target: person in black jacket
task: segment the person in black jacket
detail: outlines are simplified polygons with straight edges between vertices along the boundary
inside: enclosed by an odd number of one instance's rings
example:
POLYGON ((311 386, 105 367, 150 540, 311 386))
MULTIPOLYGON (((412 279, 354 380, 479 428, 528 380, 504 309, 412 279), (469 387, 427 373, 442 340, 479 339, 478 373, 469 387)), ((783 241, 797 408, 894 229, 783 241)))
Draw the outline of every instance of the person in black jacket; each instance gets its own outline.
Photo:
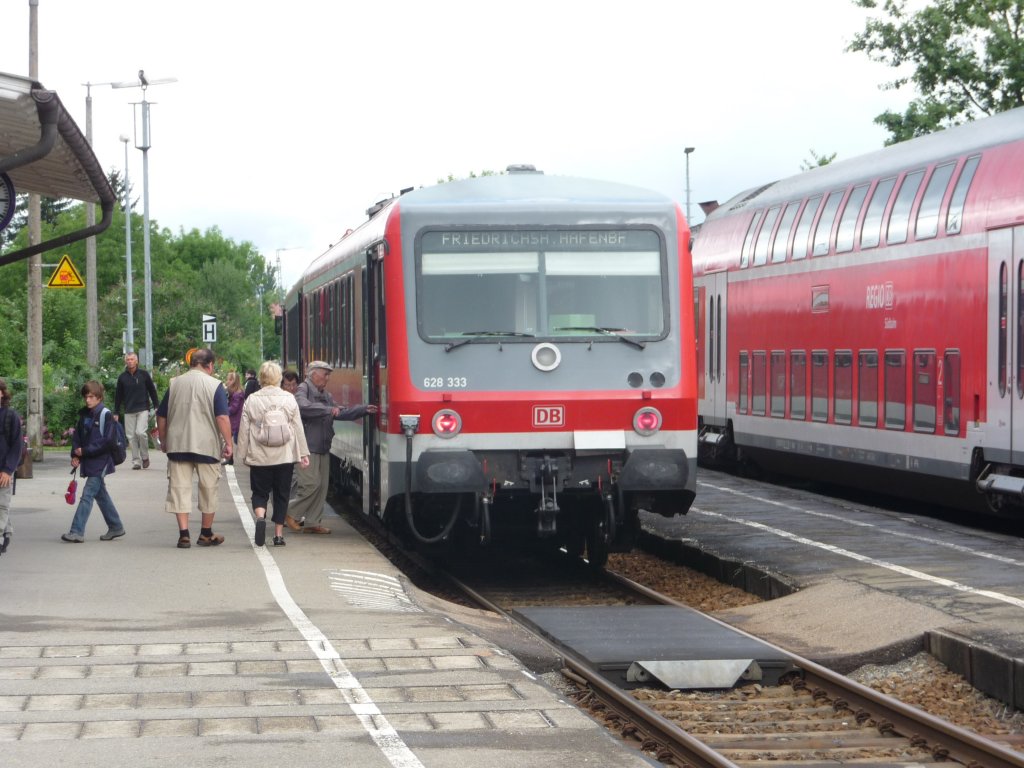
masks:
POLYGON ((103 404, 104 386, 93 379, 83 384, 81 392, 86 404, 79 412, 79 419, 72 437, 71 466, 78 469, 86 482, 69 532, 60 536, 64 542, 79 543, 84 542, 84 531, 95 500, 109 529, 99 539, 107 541, 123 536, 125 532, 121 519, 105 485, 105 476, 114 472, 115 468, 111 451, 114 446, 114 416, 103 404))
POLYGON ((139 360, 136 353, 130 352, 125 355, 126 368, 116 381, 114 408, 115 415, 124 412, 124 429, 132 456, 132 469, 137 470, 149 468, 150 463, 149 457, 148 428, 152 409, 154 413, 160 402, 154 382, 149 372, 138 367, 139 360))
POLYGON ((10 510, 15 482, 15 473, 22 457, 23 445, 21 417, 9 405, 10 399, 5 380, 0 379, 0 532, 2 532, 2 544, 0 544, 0 555, 7 551, 11 540, 13 529, 10 520, 10 510))
POLYGON ((247 397, 260 389, 260 385, 256 377, 256 371, 250 368, 245 371, 244 392, 244 396, 247 397))

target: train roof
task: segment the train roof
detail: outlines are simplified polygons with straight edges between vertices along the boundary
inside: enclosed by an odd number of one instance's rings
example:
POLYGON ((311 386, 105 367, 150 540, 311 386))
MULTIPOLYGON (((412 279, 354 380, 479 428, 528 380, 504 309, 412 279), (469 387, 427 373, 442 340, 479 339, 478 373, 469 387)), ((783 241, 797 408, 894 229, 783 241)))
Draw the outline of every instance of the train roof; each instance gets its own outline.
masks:
POLYGON ((557 213, 562 210, 583 211, 590 208, 596 211, 656 211, 662 213, 676 207, 675 201, 662 193, 622 183, 584 178, 548 175, 523 166, 510 166, 506 173, 469 178, 405 191, 400 195, 380 201, 368 209, 369 218, 352 230, 315 259, 307 268, 297 284, 322 271, 333 262, 339 249, 365 247, 378 236, 390 211, 398 204, 403 214, 412 217, 428 218, 443 209, 447 213, 485 213, 491 210, 532 209, 542 208, 549 213, 557 213))
POLYGON ((741 192, 708 216, 708 221, 723 217, 743 208, 763 207, 778 203, 805 198, 816 193, 848 186, 849 184, 896 174, 902 171, 957 157, 1000 144, 1024 139, 1024 107, 1022 107, 886 147, 871 153, 840 161, 741 192))
POLYGON ((505 174, 477 177, 420 188, 408 193, 400 198, 402 210, 448 206, 487 207, 497 205, 521 204, 525 206, 571 206, 575 208, 591 204, 604 207, 609 204, 674 205, 673 201, 665 195, 651 190, 615 182, 573 177, 549 175, 535 171, 512 170, 505 174))

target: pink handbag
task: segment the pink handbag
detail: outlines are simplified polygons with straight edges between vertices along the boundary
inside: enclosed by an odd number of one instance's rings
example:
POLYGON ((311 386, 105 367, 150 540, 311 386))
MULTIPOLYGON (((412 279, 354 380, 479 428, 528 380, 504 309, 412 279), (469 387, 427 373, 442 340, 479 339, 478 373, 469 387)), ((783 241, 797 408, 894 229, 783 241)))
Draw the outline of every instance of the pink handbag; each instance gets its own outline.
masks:
POLYGON ((77 486, 77 468, 73 468, 71 472, 72 478, 68 485, 65 497, 67 504, 72 505, 76 504, 77 486))

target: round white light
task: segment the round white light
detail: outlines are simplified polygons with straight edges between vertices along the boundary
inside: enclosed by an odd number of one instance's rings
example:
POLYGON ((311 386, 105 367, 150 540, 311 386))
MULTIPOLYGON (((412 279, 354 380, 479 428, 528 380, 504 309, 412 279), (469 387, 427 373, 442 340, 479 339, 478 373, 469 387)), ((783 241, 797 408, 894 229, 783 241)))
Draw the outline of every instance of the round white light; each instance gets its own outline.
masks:
POLYGON ((548 342, 543 342, 536 345, 531 352, 531 358, 534 365, 538 370, 546 372, 553 370, 558 367, 561 361, 561 353, 557 346, 548 342))

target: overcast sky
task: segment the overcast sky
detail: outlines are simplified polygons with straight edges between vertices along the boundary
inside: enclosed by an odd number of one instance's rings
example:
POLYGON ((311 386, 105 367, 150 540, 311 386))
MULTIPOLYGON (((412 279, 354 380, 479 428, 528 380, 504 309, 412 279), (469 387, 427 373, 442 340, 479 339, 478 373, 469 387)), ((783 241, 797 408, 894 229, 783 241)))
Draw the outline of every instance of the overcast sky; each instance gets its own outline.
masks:
MULTIPOLYGON (((250 241, 272 264, 280 252, 285 285, 293 283, 306 263, 364 218, 367 206, 404 188, 434 184, 439 179, 529 162, 548 173, 606 179, 656 189, 686 205, 685 146, 696 147, 690 158, 690 198, 694 224, 702 219, 697 202, 726 199, 743 189, 796 173, 813 151, 847 158, 880 148, 886 136, 871 120, 884 109, 902 110, 911 95, 879 90, 893 72, 845 49, 867 17, 851 0, 662 0, 521 0, 506 4, 436 0, 349 3, 330 0, 263 3, 235 0, 39 0, 39 82, 57 92, 84 133, 86 81, 92 84, 94 150, 105 169, 123 169, 126 156, 120 134, 134 135, 133 106, 143 95, 139 88, 113 89, 107 83, 136 80, 140 67, 149 79, 177 78, 175 83, 150 86, 152 148, 149 152, 150 216, 172 231, 217 227, 235 242, 250 241)), ((0 72, 28 75, 29 0, 0 0, 0 72)), ((128 172, 140 199, 142 191, 142 153, 131 144, 128 172)))

